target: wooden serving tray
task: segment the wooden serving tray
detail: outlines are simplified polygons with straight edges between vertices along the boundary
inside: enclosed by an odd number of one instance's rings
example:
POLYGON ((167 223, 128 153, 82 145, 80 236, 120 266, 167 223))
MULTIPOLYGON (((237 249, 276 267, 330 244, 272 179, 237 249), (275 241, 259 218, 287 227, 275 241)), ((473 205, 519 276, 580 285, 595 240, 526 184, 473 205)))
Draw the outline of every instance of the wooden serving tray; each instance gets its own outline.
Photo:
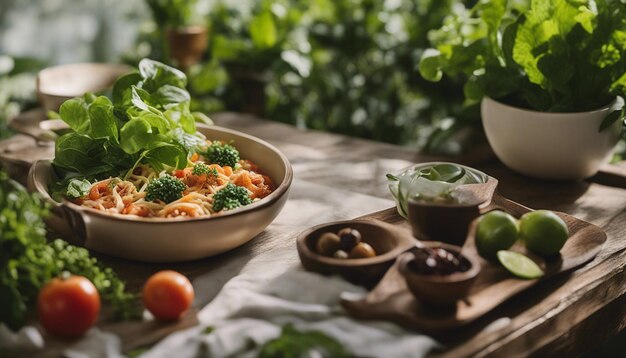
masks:
MULTIPOLYGON (((409 291, 403 276, 398 272, 397 263, 393 265, 378 284, 364 299, 353 301, 344 299, 340 304, 353 316, 360 319, 379 319, 391 321, 407 327, 431 333, 436 333, 466 325, 492 310, 505 301, 542 281, 572 270, 589 262, 598 254, 607 238, 606 233, 599 227, 566 214, 557 212, 556 214, 566 222, 570 235, 558 258, 547 260, 527 252, 522 245, 516 244, 511 250, 525 253, 541 266, 545 273, 541 279, 529 280, 515 278, 498 263, 491 263, 479 257, 482 269, 467 298, 462 301, 458 301, 456 307, 444 310, 422 305, 409 291)), ((518 218, 522 215, 532 210, 505 198, 496 193, 489 205, 480 211, 485 212, 496 209, 505 211, 518 218)), ((410 225, 393 208, 367 215, 363 218, 378 219, 398 226, 410 232, 410 225)), ((474 221, 467 240, 463 248, 464 253, 477 255, 473 235, 476 224, 474 221)))

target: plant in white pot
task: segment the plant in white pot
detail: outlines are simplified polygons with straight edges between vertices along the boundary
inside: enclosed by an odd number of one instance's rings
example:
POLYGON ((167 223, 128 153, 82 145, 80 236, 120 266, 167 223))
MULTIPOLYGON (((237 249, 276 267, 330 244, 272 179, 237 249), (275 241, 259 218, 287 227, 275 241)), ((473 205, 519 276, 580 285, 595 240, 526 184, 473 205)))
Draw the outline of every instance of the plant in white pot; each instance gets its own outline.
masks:
POLYGON ((609 160, 622 132, 624 112, 622 98, 626 93, 626 3, 619 0, 536 0, 529 1, 481 0, 472 9, 461 9, 447 19, 443 27, 430 34, 434 48, 426 51, 420 61, 420 73, 428 80, 437 81, 445 74, 465 81, 464 90, 468 105, 480 103, 483 125, 489 143, 500 160, 512 169, 530 176, 548 179, 581 179, 595 174, 601 165, 609 160))

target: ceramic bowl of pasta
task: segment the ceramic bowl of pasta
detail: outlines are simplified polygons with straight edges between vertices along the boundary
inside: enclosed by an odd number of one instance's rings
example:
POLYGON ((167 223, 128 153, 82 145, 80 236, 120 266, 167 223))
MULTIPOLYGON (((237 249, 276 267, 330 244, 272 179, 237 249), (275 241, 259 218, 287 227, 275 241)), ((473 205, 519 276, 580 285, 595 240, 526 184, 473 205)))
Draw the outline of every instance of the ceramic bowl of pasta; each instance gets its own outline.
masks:
POLYGON ((198 125, 197 131, 207 139, 200 147, 204 149, 190 155, 184 167, 155 169, 147 164, 137 165, 123 176, 113 176, 99 180, 71 182, 64 197, 58 198, 51 195, 57 176, 50 161, 39 161, 30 169, 29 186, 50 202, 55 214, 50 219, 49 225, 63 236, 92 250, 114 256, 146 262, 181 262, 217 255, 246 243, 264 230, 276 217, 286 202, 292 178, 292 170, 287 158, 269 143, 249 135, 222 127, 198 125), (219 149, 217 161, 208 154, 210 148, 219 149))

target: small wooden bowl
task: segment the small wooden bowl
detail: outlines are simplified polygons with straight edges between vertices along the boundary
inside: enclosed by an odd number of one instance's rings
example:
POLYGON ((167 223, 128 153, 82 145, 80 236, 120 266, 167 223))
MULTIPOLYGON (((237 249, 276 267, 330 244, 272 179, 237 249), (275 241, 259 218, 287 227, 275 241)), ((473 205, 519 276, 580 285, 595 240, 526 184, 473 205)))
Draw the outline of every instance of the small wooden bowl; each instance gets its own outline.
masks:
POLYGON ((46 68, 39 72, 37 79, 37 96, 42 107, 47 111, 58 111, 61 104, 66 100, 82 95, 87 92, 95 93, 105 90, 113 85, 117 78, 132 71, 132 67, 122 64, 96 63, 74 63, 46 68))
POLYGON ((480 214, 480 210, 490 203, 498 183, 496 179, 490 177, 487 183, 461 185, 456 190, 457 194, 463 199, 463 204, 455 204, 437 203, 414 200, 409 200, 408 215, 408 220, 411 225, 414 236, 420 240, 429 241, 437 241, 461 246, 465 243, 470 225, 480 214))
MULTIPOLYGON (((407 286, 414 296, 420 301, 428 305, 445 307, 454 305, 458 300, 468 296, 471 287, 474 283, 481 269, 479 261, 474 255, 462 253, 462 256, 469 261, 471 266, 469 270, 465 272, 460 272, 449 275, 427 275, 418 273, 412 270, 409 265, 415 258, 413 252, 408 252, 398 257, 398 270, 404 276, 407 286)), ((456 253, 461 253, 461 247, 437 242, 423 243, 429 247, 442 248, 448 251, 456 253)))
POLYGON ((409 248, 415 245, 415 240, 408 235, 404 234, 392 225, 376 220, 349 220, 323 224, 311 228, 301 233, 297 239, 297 247, 300 259, 305 269, 327 275, 336 274, 341 276, 351 282, 369 287, 378 282, 395 261, 397 257, 409 248), (362 241, 371 245, 377 253, 376 257, 357 259, 340 259, 321 255, 315 252, 315 248, 317 241, 321 235, 327 232, 336 233, 340 230, 348 227, 358 230, 362 236, 362 241))

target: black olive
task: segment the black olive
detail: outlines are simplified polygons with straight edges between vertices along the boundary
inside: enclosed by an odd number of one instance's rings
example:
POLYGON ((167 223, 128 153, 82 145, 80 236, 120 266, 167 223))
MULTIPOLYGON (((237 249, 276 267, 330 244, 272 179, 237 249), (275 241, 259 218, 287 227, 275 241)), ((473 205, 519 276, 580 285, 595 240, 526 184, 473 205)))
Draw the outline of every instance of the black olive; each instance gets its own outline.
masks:
POLYGON ((420 248, 413 251, 414 255, 414 259, 409 267, 416 272, 428 275, 432 274, 445 275, 449 275, 458 272, 465 272, 469 270, 471 265, 468 260, 463 257, 459 254, 440 248, 436 249, 430 248, 420 248))
POLYGON ((349 253, 355 246, 361 242, 361 236, 360 232, 355 229, 349 228, 344 228, 337 233, 340 238, 340 243, 341 249, 349 253))

